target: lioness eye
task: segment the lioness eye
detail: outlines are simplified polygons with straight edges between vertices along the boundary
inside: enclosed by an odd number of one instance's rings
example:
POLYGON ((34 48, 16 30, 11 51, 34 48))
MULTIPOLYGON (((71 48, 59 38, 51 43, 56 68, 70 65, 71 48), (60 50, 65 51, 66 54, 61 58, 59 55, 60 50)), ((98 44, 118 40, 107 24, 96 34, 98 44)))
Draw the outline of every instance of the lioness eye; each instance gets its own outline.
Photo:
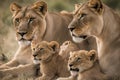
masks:
POLYGON ((21 21, 19 20, 21 19, 17 18, 16 17, 15 22, 19 23, 21 21))
POLYGON ((77 60, 75 61, 79 62, 81 58, 77 58, 77 60))
POLYGON ((79 19, 83 19, 86 15, 87 14, 81 14, 79 19))
POLYGON ((28 22, 30 23, 31 22, 36 18, 30 17, 32 18, 29 18, 28 22))

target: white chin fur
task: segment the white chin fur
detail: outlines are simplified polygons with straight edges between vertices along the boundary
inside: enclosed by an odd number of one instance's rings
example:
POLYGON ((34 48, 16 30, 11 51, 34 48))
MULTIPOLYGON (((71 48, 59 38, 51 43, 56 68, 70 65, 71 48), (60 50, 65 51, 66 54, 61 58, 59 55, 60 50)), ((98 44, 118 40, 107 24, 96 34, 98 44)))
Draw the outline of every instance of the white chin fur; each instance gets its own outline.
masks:
POLYGON ((38 60, 33 60, 34 65, 35 64, 39 64, 41 62, 38 60))
POLYGON ((83 38, 75 37, 73 36, 72 38, 74 42, 79 43, 83 41, 84 39, 83 38))
POLYGON ((70 72, 72 76, 76 76, 78 73, 79 72, 71 71, 70 72))
POLYGON ((21 46, 27 46, 31 44, 31 41, 20 41, 17 43, 21 46))

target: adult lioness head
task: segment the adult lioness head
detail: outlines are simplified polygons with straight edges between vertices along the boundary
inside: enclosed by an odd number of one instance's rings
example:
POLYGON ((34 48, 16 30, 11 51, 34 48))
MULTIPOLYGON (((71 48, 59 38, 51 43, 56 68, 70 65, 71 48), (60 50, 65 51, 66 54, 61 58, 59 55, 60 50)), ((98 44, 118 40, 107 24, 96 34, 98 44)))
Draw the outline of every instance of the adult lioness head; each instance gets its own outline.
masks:
POLYGON ((89 51, 89 52, 85 50, 81 50, 79 51, 75 51, 70 53, 70 55, 68 63, 69 67, 70 70, 72 75, 76 75, 74 74, 79 72, 80 73, 85 71, 91 68, 94 64, 94 63, 97 59, 97 52, 94 50, 89 51))
POLYGON ((99 0, 89 0, 88 2, 77 6, 75 9, 74 16, 74 18, 70 24, 69 27, 68 27, 71 33, 72 37, 75 42, 80 42, 85 39, 90 35, 95 35, 99 36, 102 31, 103 27, 103 21, 102 14, 104 9, 103 8, 103 3, 99 0))
POLYGON ((13 21, 15 28, 17 40, 21 43, 26 42, 30 43, 30 41, 34 38, 32 37, 36 37, 34 35, 38 33, 37 31, 39 30, 39 35, 36 35, 40 37, 38 38, 42 38, 46 29, 46 24, 45 17, 47 10, 47 5, 46 3, 42 1, 39 1, 29 6, 22 7, 19 5, 15 3, 12 3, 10 7, 11 11, 13 15, 13 21), (38 28, 39 27, 41 28, 38 28))
POLYGON ((34 58, 34 63, 36 64, 41 62, 39 61, 47 61, 52 60, 50 59, 54 56, 53 55, 57 53, 59 48, 59 44, 55 41, 51 41, 50 43, 45 41, 43 41, 35 45, 32 45, 32 50, 34 58))

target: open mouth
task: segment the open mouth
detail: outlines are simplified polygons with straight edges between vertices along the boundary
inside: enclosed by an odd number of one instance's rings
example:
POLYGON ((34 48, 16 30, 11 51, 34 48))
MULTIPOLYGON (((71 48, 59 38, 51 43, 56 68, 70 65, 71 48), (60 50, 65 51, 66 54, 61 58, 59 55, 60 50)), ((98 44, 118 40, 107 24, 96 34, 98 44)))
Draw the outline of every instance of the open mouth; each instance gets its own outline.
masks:
POLYGON ((36 59, 38 58, 34 57, 34 60, 39 61, 41 61, 41 59, 36 59))
POLYGON ((71 71, 79 72, 79 69, 78 68, 72 69, 74 68, 70 68, 70 72, 71 71))
POLYGON ((22 38, 18 41, 32 41, 33 39, 34 38, 28 39, 22 38))
POLYGON ((77 37, 84 39, 85 39, 89 36, 86 35, 83 35, 77 36, 73 34, 72 35, 72 36, 77 37))
POLYGON ((22 38, 18 41, 26 41, 26 39, 22 38))
POLYGON ((36 59, 38 58, 34 57, 33 63, 38 64, 41 62, 41 59, 36 59))

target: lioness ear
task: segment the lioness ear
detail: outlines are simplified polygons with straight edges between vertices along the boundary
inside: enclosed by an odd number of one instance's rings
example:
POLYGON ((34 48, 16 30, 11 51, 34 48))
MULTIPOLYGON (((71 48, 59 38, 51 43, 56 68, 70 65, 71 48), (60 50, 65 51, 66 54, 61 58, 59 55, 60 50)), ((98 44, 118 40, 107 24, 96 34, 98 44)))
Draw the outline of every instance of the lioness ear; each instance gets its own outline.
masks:
POLYGON ((96 11, 100 14, 103 12, 103 5, 101 0, 89 0, 88 5, 88 6, 96 11))
POLYGON ((45 15, 47 11, 47 3, 43 1, 39 1, 35 3, 34 3, 32 7, 32 8, 38 12, 38 13, 42 13, 42 15, 45 15))
POLYGON ((10 10, 13 14, 21 10, 21 6, 15 3, 12 3, 10 6, 10 10))
POLYGON ((49 44, 51 48, 52 48, 54 52, 58 52, 59 50, 59 43, 55 41, 51 41, 49 44))
POLYGON ((82 4, 75 4, 75 10, 77 10, 81 5, 82 4))
POLYGON ((79 9, 82 4, 75 4, 75 9, 73 13, 74 13, 79 9))
POLYGON ((88 53, 89 58, 90 56, 90 60, 95 61, 97 60, 97 52, 95 50, 90 50, 88 53))

